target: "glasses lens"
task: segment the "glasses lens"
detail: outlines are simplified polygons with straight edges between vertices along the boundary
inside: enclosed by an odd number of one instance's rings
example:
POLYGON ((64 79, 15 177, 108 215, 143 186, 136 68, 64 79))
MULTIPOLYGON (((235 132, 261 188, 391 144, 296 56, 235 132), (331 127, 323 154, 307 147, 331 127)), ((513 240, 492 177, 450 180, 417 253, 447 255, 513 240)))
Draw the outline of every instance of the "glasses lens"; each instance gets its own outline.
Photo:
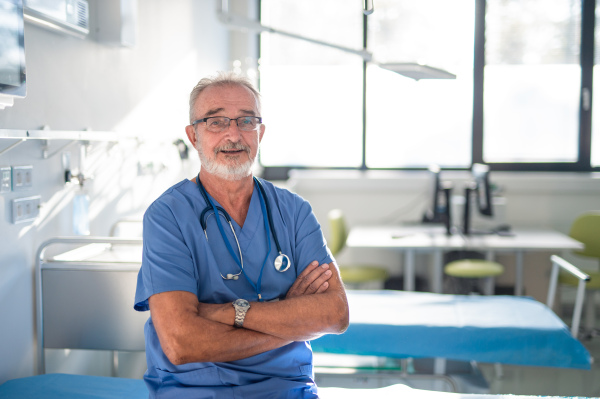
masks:
POLYGON ((229 118, 223 117, 211 117, 206 119, 206 126, 208 131, 215 132, 220 132, 226 129, 229 125, 229 118))
POLYGON ((249 131, 256 130, 256 129, 259 124, 259 118, 257 117, 239 117, 241 118, 237 118, 237 122, 239 129, 245 131, 249 131))

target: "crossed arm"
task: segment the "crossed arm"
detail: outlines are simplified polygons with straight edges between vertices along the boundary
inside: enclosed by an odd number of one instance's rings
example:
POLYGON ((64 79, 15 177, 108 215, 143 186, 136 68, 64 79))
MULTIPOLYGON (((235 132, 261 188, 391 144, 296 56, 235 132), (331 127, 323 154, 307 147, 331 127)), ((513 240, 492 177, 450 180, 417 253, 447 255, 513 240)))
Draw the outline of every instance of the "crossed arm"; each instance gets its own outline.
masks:
POLYGON ((281 347, 295 341, 311 340, 328 333, 338 334, 345 331, 349 322, 349 314, 346 296, 338 271, 333 263, 320 265, 315 260, 298 277, 288 292, 285 299, 277 302, 252 302, 244 322, 244 328, 234 328, 235 311, 231 303, 219 304, 201 304, 193 293, 182 291, 172 291, 153 295, 149 299, 150 311, 163 351, 174 365, 192 362, 224 362, 238 360, 281 347))

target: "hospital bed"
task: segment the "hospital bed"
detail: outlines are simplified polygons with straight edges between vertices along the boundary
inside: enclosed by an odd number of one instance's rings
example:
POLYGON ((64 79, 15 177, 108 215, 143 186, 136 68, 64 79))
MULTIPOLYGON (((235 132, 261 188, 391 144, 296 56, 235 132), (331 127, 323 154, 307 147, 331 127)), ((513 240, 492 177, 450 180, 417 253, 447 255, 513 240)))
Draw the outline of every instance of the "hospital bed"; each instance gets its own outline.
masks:
MULTIPOLYGON (((588 352, 570 333, 565 324, 546 306, 526 297, 484 296, 463 296, 397 291, 348 291, 351 327, 342 335, 328 335, 311 342, 315 352, 367 355, 395 359, 436 359, 432 373, 443 377, 448 363, 440 360, 514 364, 589 369, 591 360, 588 352)), ((141 255, 141 239, 105 237, 53 238, 40 246, 37 254, 38 264, 36 269, 37 297, 38 371, 42 375, 46 372, 45 351, 49 348, 86 349, 116 351, 144 351, 143 325, 149 314, 132 311, 132 305, 141 255), (79 245, 76 249, 63 250, 67 245, 79 245)), ((557 275, 559 266, 568 268, 569 264, 553 256, 553 274, 557 275)), ((576 305, 574 324, 575 331, 581 307, 576 305)))
MULTIPOLYGON (((144 399, 148 398, 148 392, 142 380, 107 377, 57 374, 48 374, 12 380, 0 385, 0 398, 5 399, 121 399, 144 399)), ((331 387, 318 389, 319 399, 362 399, 366 398, 377 399, 400 398, 423 399, 529 399, 540 398, 536 396, 461 394, 413 389, 403 384, 396 384, 391 386, 374 389, 352 389, 331 387)), ((551 396, 544 396, 545 399, 558 399, 561 397, 551 396)))

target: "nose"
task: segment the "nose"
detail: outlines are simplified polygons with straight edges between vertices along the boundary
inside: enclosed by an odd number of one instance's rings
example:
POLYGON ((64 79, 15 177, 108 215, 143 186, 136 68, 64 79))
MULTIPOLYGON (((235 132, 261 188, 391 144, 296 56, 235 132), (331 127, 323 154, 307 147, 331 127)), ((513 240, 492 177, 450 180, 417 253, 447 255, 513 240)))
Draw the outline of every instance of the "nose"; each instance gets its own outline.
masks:
POLYGON ((227 127, 224 132, 226 136, 231 137, 233 142, 239 141, 239 139, 242 135, 242 132, 237 123, 237 119, 231 119, 227 127), (235 140, 232 138, 236 138, 235 140))

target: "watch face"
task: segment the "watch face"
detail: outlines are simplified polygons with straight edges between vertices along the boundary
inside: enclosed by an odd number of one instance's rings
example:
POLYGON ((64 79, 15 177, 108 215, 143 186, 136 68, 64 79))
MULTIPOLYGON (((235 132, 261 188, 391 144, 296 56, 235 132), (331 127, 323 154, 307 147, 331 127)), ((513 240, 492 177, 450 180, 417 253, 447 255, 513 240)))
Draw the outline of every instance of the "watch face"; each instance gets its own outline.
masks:
POLYGON ((247 300, 243 299, 238 299, 235 301, 234 302, 236 306, 245 307, 249 307, 249 302, 247 300))

